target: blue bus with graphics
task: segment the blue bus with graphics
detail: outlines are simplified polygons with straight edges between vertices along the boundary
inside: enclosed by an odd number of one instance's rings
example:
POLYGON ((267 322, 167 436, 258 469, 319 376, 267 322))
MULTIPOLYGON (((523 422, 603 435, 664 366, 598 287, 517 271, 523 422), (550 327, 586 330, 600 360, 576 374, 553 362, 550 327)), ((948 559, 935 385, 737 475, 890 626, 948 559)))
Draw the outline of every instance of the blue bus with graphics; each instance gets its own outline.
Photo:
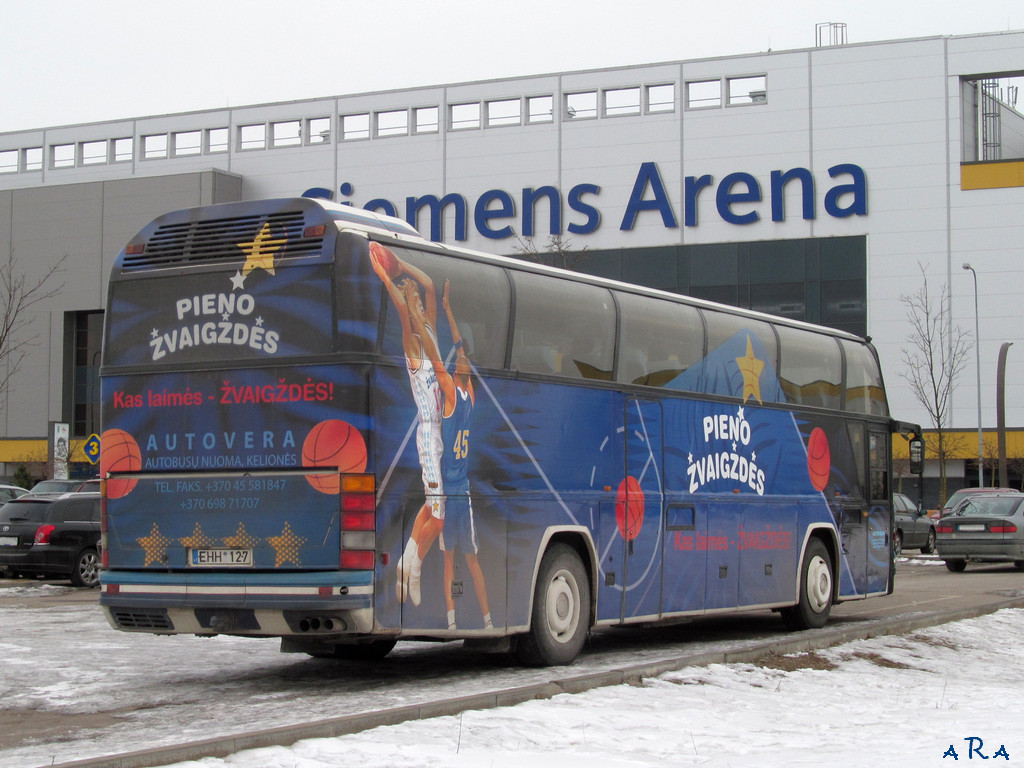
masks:
POLYGON ((338 658, 380 658, 404 639, 461 639, 477 646, 513 650, 528 664, 569 664, 593 629, 737 611, 775 610, 791 628, 821 627, 835 603, 887 594, 893 587, 890 439, 901 426, 890 418, 876 353, 866 340, 834 330, 427 241, 405 222, 322 200, 300 198, 224 204, 169 213, 148 224, 119 254, 110 278, 102 366, 103 567, 100 602, 113 628, 134 632, 281 637, 282 650, 338 658))

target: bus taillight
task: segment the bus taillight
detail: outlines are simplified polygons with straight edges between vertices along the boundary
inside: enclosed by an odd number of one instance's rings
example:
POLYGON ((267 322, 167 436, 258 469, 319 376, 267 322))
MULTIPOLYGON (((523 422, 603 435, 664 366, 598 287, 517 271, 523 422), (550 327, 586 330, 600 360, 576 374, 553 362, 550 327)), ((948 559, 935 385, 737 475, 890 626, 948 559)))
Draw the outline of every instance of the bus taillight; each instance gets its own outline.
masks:
POLYGON ((373 570, 375 563, 375 540, 376 518, 375 476, 371 475, 341 475, 341 548, 339 565, 342 569, 363 570, 373 570))

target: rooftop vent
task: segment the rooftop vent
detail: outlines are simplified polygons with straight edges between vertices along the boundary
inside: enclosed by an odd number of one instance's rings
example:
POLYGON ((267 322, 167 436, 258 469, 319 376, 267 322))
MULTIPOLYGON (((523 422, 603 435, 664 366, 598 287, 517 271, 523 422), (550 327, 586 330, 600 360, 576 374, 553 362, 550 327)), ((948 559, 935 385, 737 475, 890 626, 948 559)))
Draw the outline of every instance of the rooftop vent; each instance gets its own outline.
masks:
POLYGON ((847 23, 826 22, 816 24, 816 47, 827 47, 845 45, 847 42, 847 23))

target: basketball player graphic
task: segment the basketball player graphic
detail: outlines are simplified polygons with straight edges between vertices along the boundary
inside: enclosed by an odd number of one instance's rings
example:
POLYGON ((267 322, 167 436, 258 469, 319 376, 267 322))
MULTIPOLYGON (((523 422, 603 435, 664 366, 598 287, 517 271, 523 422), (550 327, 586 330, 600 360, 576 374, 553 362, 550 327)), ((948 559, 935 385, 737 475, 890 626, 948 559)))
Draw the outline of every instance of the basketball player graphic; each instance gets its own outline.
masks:
POLYGON ((456 356, 454 377, 442 368, 438 373, 438 380, 444 397, 442 409, 442 432, 444 449, 442 459, 443 476, 446 495, 445 521, 440 536, 440 547, 444 554, 445 598, 449 630, 456 629, 455 605, 451 590, 454 579, 454 558, 456 549, 464 553, 483 616, 484 629, 493 629, 483 573, 478 561, 478 547, 467 471, 470 442, 470 422, 475 400, 471 377, 471 365, 450 305, 450 285, 446 279, 443 296, 443 305, 450 325, 456 356))
POLYGON ((404 353, 413 396, 418 415, 416 442, 421 469, 425 500, 415 519, 410 537, 396 567, 396 593, 400 602, 410 598, 414 605, 421 603, 420 578, 423 559, 441 531, 445 515, 441 469, 442 442, 441 429, 441 407, 442 397, 436 369, 442 369, 435 330, 437 316, 436 293, 432 280, 421 270, 401 260, 391 251, 380 243, 370 242, 369 247, 372 267, 384 284, 401 322, 404 353))

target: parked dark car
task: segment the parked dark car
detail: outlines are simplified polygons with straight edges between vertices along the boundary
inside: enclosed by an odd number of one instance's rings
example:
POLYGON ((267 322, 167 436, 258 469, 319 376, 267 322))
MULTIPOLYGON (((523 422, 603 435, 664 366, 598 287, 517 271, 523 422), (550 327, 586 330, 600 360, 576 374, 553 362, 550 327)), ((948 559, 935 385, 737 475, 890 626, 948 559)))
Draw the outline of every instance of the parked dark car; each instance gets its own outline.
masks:
POLYGON ((930 554, 934 551, 936 538, 935 521, 931 518, 909 497, 900 493, 893 493, 893 509, 895 521, 893 539, 893 554, 898 557, 904 549, 918 549, 925 554, 930 554))
POLYGON ((964 571, 968 562, 1012 562, 1017 569, 1024 570, 1024 494, 1016 493, 971 494, 938 521, 936 544, 938 553, 950 571, 958 573, 964 571))
POLYGON ((0 568, 5 568, 11 576, 69 577, 75 586, 94 587, 99 584, 99 557, 96 544, 100 536, 100 495, 95 493, 73 493, 58 497, 26 495, 0 507, 0 568))

